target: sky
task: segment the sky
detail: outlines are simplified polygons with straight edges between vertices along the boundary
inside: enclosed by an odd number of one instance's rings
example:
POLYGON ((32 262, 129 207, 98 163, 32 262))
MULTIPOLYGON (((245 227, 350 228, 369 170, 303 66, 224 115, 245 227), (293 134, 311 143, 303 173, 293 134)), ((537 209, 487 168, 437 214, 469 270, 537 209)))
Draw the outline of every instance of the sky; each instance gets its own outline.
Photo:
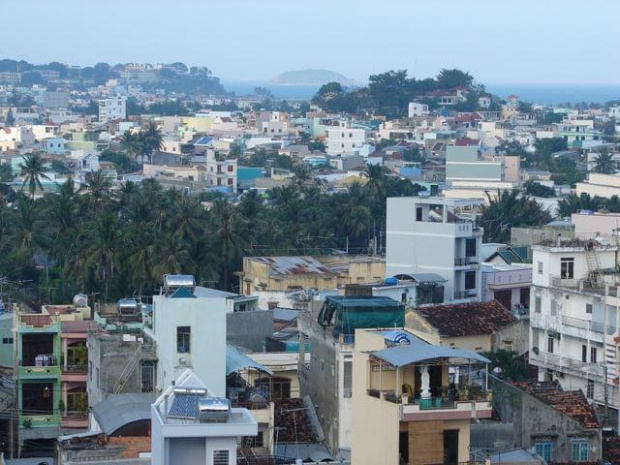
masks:
POLYGON ((613 0, 356 0, 2 0, 2 43, 0 57, 25 60, 37 64, 57 61, 80 65, 92 65, 98 62, 119 63, 133 62, 168 63, 178 61, 191 65, 208 67, 223 80, 264 81, 286 71, 311 68, 333 70, 363 83, 371 75, 394 69, 407 69, 411 77, 422 78, 434 76, 443 68, 459 68, 469 72, 481 83, 549 83, 620 84, 620 28, 616 25, 620 14, 620 1, 613 0))

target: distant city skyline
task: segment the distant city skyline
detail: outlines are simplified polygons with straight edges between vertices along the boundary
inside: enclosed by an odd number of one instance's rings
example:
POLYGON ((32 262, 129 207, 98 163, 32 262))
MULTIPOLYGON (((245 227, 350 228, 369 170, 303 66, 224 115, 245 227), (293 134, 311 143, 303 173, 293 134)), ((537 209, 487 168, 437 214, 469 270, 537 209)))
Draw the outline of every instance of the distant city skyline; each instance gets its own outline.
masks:
POLYGON ((407 69, 410 76, 421 78, 434 76, 443 68, 459 68, 469 72, 481 83, 564 83, 615 84, 620 82, 620 62, 611 50, 620 42, 620 30, 615 23, 620 14, 620 2, 567 0, 561 3, 524 0, 509 2, 478 0, 463 2, 456 0, 386 0, 380 3, 363 0, 345 0, 290 3, 285 0, 187 0, 182 2, 134 0, 129 2, 117 0, 85 3, 74 0, 56 0, 52 5, 35 0, 5 0, 3 14, 4 56, 8 58, 25 60, 36 64, 57 61, 86 66, 101 62, 115 63, 138 62, 165 63, 180 61, 192 66, 208 66, 222 80, 266 81, 283 72, 309 68, 333 70, 359 82, 366 82, 368 76, 394 69, 407 69))

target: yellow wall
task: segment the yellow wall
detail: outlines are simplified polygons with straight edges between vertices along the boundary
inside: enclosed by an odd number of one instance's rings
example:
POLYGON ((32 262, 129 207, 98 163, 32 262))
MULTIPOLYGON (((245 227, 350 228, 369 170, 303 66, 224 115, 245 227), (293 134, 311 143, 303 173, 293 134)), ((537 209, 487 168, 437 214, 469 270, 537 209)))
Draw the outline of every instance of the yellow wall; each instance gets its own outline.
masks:
POLYGON ((185 125, 188 130, 194 131, 199 133, 203 133, 208 132, 211 128, 213 122, 213 118, 209 117, 197 117, 183 117, 182 120, 183 125, 185 125))

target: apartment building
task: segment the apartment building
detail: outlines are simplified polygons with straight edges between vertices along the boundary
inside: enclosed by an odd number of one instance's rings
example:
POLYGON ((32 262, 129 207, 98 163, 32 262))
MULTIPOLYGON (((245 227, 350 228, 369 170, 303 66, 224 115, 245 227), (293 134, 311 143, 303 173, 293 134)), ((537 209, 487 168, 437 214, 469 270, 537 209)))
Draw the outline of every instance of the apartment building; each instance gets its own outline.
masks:
POLYGON ((116 120, 122 120, 126 119, 126 113, 127 101, 126 97, 118 97, 114 98, 102 99, 98 101, 99 111, 99 122, 105 123, 116 120))
POLYGON ((429 106, 426 104, 415 102, 409 102, 408 107, 408 118, 428 116, 430 113, 429 106))
POLYGON ((206 167, 205 180, 209 187, 215 189, 233 193, 237 192, 237 159, 227 158, 213 149, 207 149, 205 153, 206 161, 206 167))
POLYGON ((480 300, 481 281, 480 270, 480 253, 483 230, 476 223, 478 209, 484 202, 480 200, 452 199, 437 197, 405 197, 387 199, 387 232, 386 275, 395 277, 420 273, 435 273, 447 280, 444 284, 445 293, 443 302, 480 300))
POLYGON ((351 441, 352 463, 359 465, 383 464, 388 465, 415 465, 469 462, 470 426, 471 422, 492 417, 492 407, 484 375, 480 378, 477 371, 489 363, 488 359, 472 351, 432 345, 401 328, 383 329, 357 329, 355 333, 355 345, 352 357, 352 400, 351 411, 353 426, 351 441), (476 371, 469 370, 473 365, 476 371))
POLYGON ((329 155, 336 155, 346 153, 353 153, 361 151, 367 143, 367 134, 365 129, 352 127, 349 121, 340 121, 338 126, 326 129, 326 153, 329 155))
POLYGON ((616 270, 618 249, 616 243, 592 239, 563 241, 559 239, 533 246, 533 273, 531 295, 532 308, 530 312, 530 363, 539 368, 539 381, 556 380, 563 386, 570 389, 581 389, 588 399, 602 405, 606 403, 616 409, 620 406, 618 392, 618 346, 619 338, 617 315, 620 294, 616 270))

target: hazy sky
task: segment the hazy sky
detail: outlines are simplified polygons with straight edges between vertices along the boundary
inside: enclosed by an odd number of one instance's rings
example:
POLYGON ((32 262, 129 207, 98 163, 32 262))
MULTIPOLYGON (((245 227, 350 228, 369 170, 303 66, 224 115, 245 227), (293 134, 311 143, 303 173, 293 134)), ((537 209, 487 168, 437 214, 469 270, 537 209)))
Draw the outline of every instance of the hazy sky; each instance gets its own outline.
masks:
POLYGON ((57 61, 89 66, 98 62, 184 62, 190 65, 206 65, 223 80, 241 79, 265 80, 285 71, 309 68, 330 69, 361 81, 372 74, 394 69, 406 69, 416 77, 434 76, 441 68, 459 67, 470 72, 482 83, 620 83, 620 27, 620 0, 606 0, 245 0, 2 0, 2 56, 37 63, 57 61))

